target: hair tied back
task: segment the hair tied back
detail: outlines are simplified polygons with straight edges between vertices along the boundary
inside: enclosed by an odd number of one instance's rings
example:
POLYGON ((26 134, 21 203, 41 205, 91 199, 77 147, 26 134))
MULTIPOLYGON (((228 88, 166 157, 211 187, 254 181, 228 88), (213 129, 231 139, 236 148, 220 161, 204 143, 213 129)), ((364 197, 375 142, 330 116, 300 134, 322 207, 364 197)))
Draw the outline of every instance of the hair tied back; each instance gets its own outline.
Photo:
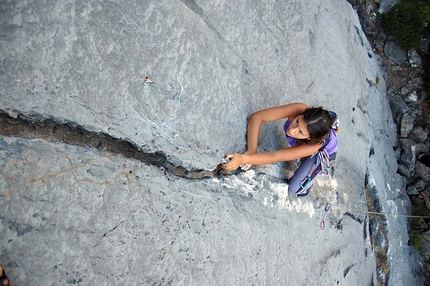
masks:
POLYGON ((330 114, 333 120, 332 129, 333 129, 337 132, 341 131, 340 130, 339 125, 339 119, 338 115, 334 112, 333 111, 329 111, 330 114))

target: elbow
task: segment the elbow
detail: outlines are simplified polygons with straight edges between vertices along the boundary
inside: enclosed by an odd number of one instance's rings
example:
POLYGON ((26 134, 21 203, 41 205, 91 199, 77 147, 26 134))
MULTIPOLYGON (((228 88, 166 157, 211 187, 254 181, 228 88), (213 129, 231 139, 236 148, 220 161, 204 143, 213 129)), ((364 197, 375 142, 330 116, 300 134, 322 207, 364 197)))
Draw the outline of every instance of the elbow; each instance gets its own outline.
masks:
POLYGON ((252 114, 251 115, 249 119, 249 121, 258 122, 262 123, 263 121, 263 120, 259 111, 256 112, 252 114))
POLYGON ((249 118, 249 120, 256 119, 258 116, 258 112, 255 112, 251 114, 249 118))

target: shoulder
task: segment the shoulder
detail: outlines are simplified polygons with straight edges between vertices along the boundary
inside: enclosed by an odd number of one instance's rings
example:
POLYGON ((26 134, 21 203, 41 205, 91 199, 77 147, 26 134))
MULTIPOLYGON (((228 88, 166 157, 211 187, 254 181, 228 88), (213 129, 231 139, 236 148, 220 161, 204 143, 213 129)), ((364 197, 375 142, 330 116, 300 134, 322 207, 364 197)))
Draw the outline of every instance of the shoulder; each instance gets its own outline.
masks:
POLYGON ((292 119, 302 114, 305 110, 309 108, 309 106, 305 104, 297 102, 298 103, 292 103, 280 106, 270 108, 258 111, 252 114, 252 116, 257 118, 264 122, 268 122, 285 118, 290 118, 292 119))
POLYGON ((338 144, 338 140, 337 133, 334 129, 331 129, 329 132, 328 136, 324 139, 323 144, 326 143, 333 144, 337 145, 338 144))
POLYGON ((329 131, 329 137, 326 138, 324 144, 323 142, 323 146, 328 152, 330 154, 337 152, 338 148, 338 139, 336 131, 334 129, 331 129, 330 133, 329 131))

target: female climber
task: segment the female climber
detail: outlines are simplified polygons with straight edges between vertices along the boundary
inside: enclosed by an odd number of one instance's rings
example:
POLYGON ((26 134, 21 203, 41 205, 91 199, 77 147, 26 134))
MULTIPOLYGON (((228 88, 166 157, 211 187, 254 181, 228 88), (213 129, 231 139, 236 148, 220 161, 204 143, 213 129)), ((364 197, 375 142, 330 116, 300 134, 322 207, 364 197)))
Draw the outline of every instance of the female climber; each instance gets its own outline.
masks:
POLYGON ((296 160, 301 158, 301 164, 292 177, 288 180, 289 186, 289 192, 293 193, 299 196, 306 196, 314 178, 330 164, 330 161, 335 159, 338 146, 338 140, 336 132, 338 120, 336 114, 323 109, 322 107, 312 108, 302 103, 292 103, 285 105, 266 109, 253 113, 249 120, 247 130, 247 149, 245 153, 241 154, 229 154, 224 158, 230 161, 221 166, 226 170, 235 170, 240 167, 246 171, 253 164, 261 165, 276 162, 296 160), (264 122, 268 122, 287 118, 284 127, 285 135, 288 142, 291 147, 271 152, 257 153, 258 141, 260 130, 264 122))

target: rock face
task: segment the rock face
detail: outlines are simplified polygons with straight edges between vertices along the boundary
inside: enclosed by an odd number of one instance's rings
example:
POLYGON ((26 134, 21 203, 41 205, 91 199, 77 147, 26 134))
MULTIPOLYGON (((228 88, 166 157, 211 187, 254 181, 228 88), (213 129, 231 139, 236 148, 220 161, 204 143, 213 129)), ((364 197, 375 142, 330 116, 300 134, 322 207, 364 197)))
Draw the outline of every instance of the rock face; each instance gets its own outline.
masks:
POLYGON ((386 12, 399 1, 352 0, 351 3, 358 14, 364 30, 375 52, 381 56, 380 61, 382 69, 386 70, 387 95, 394 119, 398 126, 399 140, 395 151, 398 162, 398 173, 404 177, 403 181, 409 197, 412 203, 412 213, 414 217, 409 221, 410 243, 421 255, 424 261, 423 270, 420 274, 426 277, 424 285, 429 284, 430 278, 430 257, 428 237, 430 230, 427 218, 429 211, 424 200, 424 195, 418 192, 417 185, 428 194, 430 189, 429 156, 430 149, 429 130, 429 116, 428 93, 425 74, 428 69, 429 49, 429 39, 423 37, 419 46, 407 51, 407 62, 404 58, 406 52, 393 40, 393 36, 384 33, 381 12, 386 12), (386 48, 391 45, 391 49, 386 48))
MULTIPOLYGON (((368 198, 372 196, 377 212, 407 214, 408 205, 395 158, 396 131, 386 99, 384 78, 354 11, 346 1, 293 1, 254 3, 185 0, 181 1, 113 2, 102 1, 70 2, 1 2, 0 111, 10 116, 9 123, 16 117, 42 124, 46 120, 123 140, 147 154, 162 153, 169 164, 189 170, 213 171, 226 152, 244 152, 247 117, 256 110, 297 101, 336 110, 341 120, 340 148, 335 165, 335 177, 320 178, 309 197, 299 199, 286 193, 282 164, 256 167, 245 173, 198 179, 187 179, 172 173, 162 164, 149 164, 98 148, 2 135, 0 146, 2 183, 0 203, 0 263, 14 284, 48 283, 121 284, 247 285, 252 284, 283 285, 370 285, 378 279, 393 285, 413 285, 422 281, 412 274, 420 269, 407 244, 406 219, 388 215, 384 221, 366 216, 368 198), (374 249, 385 249, 388 256, 382 268, 375 265, 374 249), (327 202, 333 203, 324 232, 318 229, 327 202)), ((265 125, 261 135, 261 151, 282 148, 284 144, 280 122, 265 125)))

